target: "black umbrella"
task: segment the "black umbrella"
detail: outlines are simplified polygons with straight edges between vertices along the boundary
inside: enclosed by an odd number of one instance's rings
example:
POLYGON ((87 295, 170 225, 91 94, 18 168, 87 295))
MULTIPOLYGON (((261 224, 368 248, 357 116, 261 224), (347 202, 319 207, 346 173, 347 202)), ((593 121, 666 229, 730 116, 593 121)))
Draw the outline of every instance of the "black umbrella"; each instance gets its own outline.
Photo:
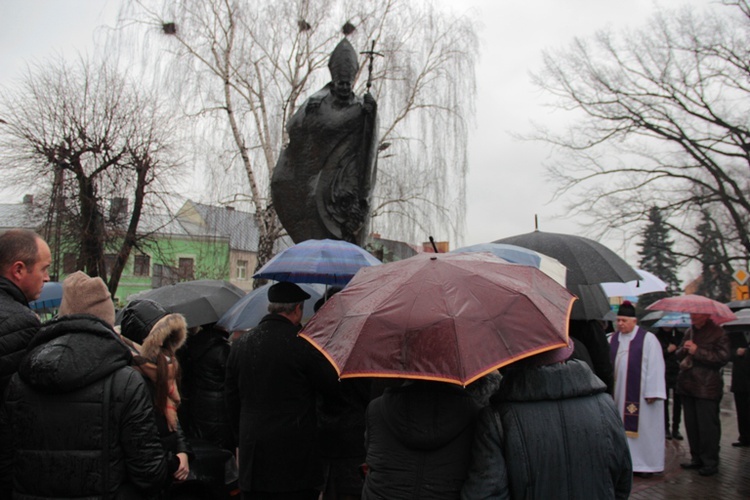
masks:
POLYGON ((571 311, 571 319, 608 319, 612 316, 607 314, 613 312, 610 307, 608 298, 600 285, 571 285, 569 284, 565 286, 570 292, 577 296, 579 300, 575 302, 571 311))
MULTIPOLYGON (((732 333, 739 332, 743 332, 750 331, 750 308, 744 308, 736 311, 737 319, 726 323, 722 324, 722 328, 726 331, 732 333)), ((750 301, 743 301, 746 302, 750 302, 750 301)))
POLYGON ((242 289, 226 281, 218 280, 197 280, 193 281, 181 282, 137 293, 128 297, 129 301, 141 299, 149 299, 161 304, 166 310, 172 313, 179 313, 185 316, 188 328, 217 322, 221 316, 241 298, 246 294, 242 289))
POLYGON ((668 312, 664 311, 651 311, 642 317, 639 321, 640 325, 646 327, 650 327, 661 319, 668 312))
POLYGON ((728 302, 725 304, 733 311, 738 311, 742 309, 750 308, 750 300, 738 300, 734 301, 728 302))
POLYGON ((610 310, 609 301, 599 284, 605 282, 625 282, 642 279, 627 262, 605 246, 591 239, 574 235, 535 231, 530 233, 500 239, 493 242, 516 245, 543 253, 556 259, 567 267, 566 287, 580 299, 574 304, 571 319, 601 319, 610 310))

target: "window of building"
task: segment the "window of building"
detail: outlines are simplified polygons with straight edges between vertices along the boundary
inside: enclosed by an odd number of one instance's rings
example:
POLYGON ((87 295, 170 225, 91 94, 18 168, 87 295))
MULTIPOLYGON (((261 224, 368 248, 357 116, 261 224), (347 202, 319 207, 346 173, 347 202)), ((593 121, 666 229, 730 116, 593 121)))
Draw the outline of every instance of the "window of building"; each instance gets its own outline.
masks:
POLYGON ((179 277, 181 281, 189 281, 194 280, 194 258, 179 258, 178 265, 178 269, 179 277))
POLYGON ((247 265, 248 264, 247 260, 237 260, 236 271, 236 279, 241 280, 247 280, 247 265))
POLYGON ((104 256, 104 260, 106 272, 107 276, 111 276, 113 271, 117 256, 114 254, 105 254, 104 256))
POLYGON ((135 255, 134 260, 134 270, 133 274, 136 276, 149 276, 150 264, 150 255, 135 255))

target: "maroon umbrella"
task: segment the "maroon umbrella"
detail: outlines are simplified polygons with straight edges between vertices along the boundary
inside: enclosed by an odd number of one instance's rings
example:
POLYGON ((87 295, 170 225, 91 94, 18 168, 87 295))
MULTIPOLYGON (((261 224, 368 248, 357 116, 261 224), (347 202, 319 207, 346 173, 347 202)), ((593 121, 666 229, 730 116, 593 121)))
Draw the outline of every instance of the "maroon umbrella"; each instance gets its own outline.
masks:
POLYGON ((681 296, 664 298, 657 301, 647 307, 648 310, 658 310, 710 315, 713 322, 719 324, 738 319, 728 306, 720 302, 698 295, 691 294, 681 296))
POLYGON ((309 341, 329 359, 341 377, 389 377, 433 380, 465 385, 500 367, 523 358, 568 344, 568 319, 574 298, 567 290, 536 268, 508 263, 486 253, 458 253, 454 254, 422 254, 397 262, 361 269, 345 289, 334 296, 310 321, 300 335, 309 341))

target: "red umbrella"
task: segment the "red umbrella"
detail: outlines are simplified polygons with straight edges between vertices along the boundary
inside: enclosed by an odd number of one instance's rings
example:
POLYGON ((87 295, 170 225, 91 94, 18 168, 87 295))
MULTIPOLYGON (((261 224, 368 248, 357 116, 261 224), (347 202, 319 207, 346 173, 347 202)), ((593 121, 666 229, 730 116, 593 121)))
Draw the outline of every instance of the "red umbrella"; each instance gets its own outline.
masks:
POLYGON ((507 263, 491 255, 480 253, 458 253, 454 254, 422 254, 397 262, 361 269, 345 289, 334 296, 310 321, 300 335, 309 341, 329 359, 341 377, 389 377, 434 380, 465 385, 500 367, 522 358, 567 345, 569 315, 575 296, 535 267, 507 263))
POLYGON ((669 297, 661 299, 648 306, 647 310, 658 310, 710 315, 713 323, 720 324, 737 319, 735 315, 728 306, 722 303, 703 296, 691 294, 674 297, 669 297))

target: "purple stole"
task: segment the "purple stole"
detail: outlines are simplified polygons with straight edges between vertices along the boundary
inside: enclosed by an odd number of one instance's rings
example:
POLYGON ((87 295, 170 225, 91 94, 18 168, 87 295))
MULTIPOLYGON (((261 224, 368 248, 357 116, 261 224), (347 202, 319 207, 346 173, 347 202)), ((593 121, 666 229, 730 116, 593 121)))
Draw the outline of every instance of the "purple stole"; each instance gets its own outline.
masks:
MULTIPOLYGON (((625 432, 628 437, 638 437, 638 425, 641 396, 641 381, 643 349, 646 331, 636 326, 635 337, 631 341, 629 346, 628 361, 625 391, 625 398, 623 416, 625 432)), ((619 346, 619 340, 620 332, 616 332, 611 338, 610 347, 610 357, 613 368, 615 365, 615 360, 619 346)))

